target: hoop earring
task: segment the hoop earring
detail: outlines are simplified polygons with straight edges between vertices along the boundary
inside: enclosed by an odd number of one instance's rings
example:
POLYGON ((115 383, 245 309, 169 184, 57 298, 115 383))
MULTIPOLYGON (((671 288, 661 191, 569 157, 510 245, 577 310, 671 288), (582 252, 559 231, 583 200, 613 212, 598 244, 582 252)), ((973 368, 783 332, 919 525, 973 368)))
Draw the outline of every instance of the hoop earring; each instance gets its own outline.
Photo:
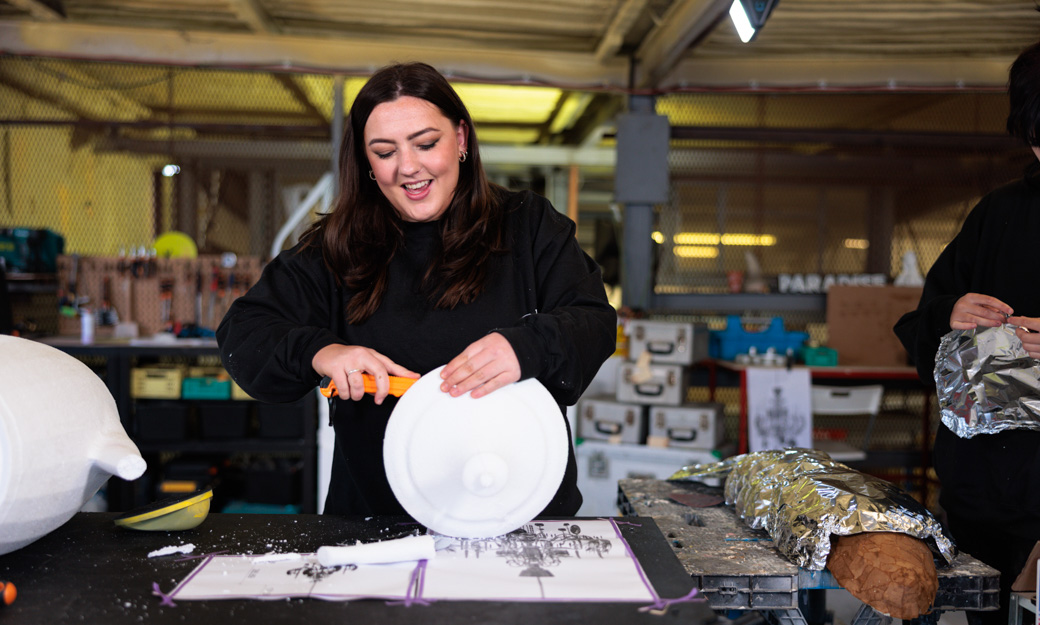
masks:
POLYGON ((462 151, 460 154, 459 158, 459 162, 463 164, 466 160, 468 155, 467 151, 462 151))
POLYGON ((368 171, 368 175, 371 180, 376 181, 376 178, 372 170, 371 169, 368 171))

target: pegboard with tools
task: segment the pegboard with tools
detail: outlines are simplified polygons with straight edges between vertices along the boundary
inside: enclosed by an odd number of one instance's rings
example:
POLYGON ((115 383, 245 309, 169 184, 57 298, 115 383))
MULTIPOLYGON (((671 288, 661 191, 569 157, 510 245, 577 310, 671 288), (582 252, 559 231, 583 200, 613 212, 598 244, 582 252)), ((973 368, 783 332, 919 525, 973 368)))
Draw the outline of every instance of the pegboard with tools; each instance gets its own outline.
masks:
POLYGON ((137 336, 150 336, 160 332, 182 333, 190 329, 197 335, 206 335, 214 331, 233 301, 247 291, 259 277, 262 267, 260 257, 225 255, 201 255, 195 258, 157 258, 153 256, 125 257, 85 257, 65 255, 58 258, 59 335, 75 335, 81 331, 79 315, 85 310, 91 311, 96 318, 98 338, 113 333, 119 324, 136 323, 137 336))

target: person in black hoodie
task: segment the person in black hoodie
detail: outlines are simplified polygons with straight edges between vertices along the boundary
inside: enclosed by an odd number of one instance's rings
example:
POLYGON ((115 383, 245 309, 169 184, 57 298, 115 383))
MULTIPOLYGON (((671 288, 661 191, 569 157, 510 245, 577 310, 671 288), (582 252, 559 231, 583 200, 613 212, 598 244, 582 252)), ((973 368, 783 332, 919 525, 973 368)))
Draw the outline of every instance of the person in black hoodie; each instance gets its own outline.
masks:
MULTIPOLYGON (((1040 234, 1040 162, 1033 162, 1021 179, 990 192, 973 208, 955 239, 941 253, 927 275, 918 308, 902 316, 893 329, 913 360, 923 381, 932 384, 935 358, 941 338, 952 330, 994 327, 1006 322, 1021 327, 1015 332, 1032 358, 1040 358, 1040 289, 1035 281, 1040 274, 1040 258, 1034 249, 1040 234)), ((935 438, 933 460, 941 486, 939 503, 946 514, 948 528, 960 549, 1000 571, 1000 609, 995 612, 967 612, 970 623, 1007 624, 1010 586, 1024 566, 1033 547, 1040 539, 1040 431, 1017 429, 963 439, 941 424, 935 438)), ((1023 51, 1010 68, 1008 88, 1010 103, 1007 131, 1023 140, 1040 160, 1040 42, 1023 51)))
MULTIPOLYGON (((426 63, 394 64, 377 72, 359 92, 348 116, 339 163, 340 193, 332 211, 318 218, 293 249, 282 252, 266 266, 258 283, 232 305, 216 331, 221 357, 230 375, 251 397, 272 402, 293 401, 314 389, 324 375, 332 378, 340 392, 332 411, 336 442, 325 513, 364 515, 404 514, 388 483, 383 466, 382 440, 396 398, 388 396, 389 376, 417 377, 444 364, 442 392, 480 397, 519 380, 537 378, 561 407, 575 403, 616 346, 616 313, 608 302, 600 270, 575 240, 575 224, 534 192, 511 192, 489 182, 482 167, 476 133, 468 111, 444 77, 426 63), (364 393, 362 372, 374 376, 378 388, 372 396, 364 393)), ((564 477, 544 514, 572 516, 581 505, 573 448, 564 477)))

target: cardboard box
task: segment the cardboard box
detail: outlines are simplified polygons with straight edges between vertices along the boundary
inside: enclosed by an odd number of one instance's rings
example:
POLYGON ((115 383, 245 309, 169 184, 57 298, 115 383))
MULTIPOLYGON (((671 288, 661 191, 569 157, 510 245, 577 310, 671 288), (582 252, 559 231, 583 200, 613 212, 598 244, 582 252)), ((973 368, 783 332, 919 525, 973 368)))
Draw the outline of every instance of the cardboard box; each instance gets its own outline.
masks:
POLYGON ((921 287, 900 287, 842 286, 834 285, 827 292, 827 305, 828 346, 838 351, 838 363, 842 366, 905 366, 909 364, 908 355, 893 331, 894 325, 903 314, 916 309, 922 292, 921 287))

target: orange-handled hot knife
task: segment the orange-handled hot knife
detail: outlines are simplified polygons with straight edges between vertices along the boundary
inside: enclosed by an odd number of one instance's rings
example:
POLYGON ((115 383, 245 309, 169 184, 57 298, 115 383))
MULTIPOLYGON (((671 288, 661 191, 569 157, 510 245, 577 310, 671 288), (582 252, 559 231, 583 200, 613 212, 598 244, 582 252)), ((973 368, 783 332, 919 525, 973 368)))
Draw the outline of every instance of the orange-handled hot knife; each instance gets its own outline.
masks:
MULTIPOLYGON (((394 396, 399 397, 418 380, 417 379, 394 376, 389 376, 389 394, 394 396)), ((319 388, 320 393, 327 398, 331 398, 338 395, 338 390, 333 380, 329 376, 325 376, 321 381, 319 388)), ((375 394, 377 390, 376 380, 371 374, 363 373, 362 375, 365 393, 375 394)))

